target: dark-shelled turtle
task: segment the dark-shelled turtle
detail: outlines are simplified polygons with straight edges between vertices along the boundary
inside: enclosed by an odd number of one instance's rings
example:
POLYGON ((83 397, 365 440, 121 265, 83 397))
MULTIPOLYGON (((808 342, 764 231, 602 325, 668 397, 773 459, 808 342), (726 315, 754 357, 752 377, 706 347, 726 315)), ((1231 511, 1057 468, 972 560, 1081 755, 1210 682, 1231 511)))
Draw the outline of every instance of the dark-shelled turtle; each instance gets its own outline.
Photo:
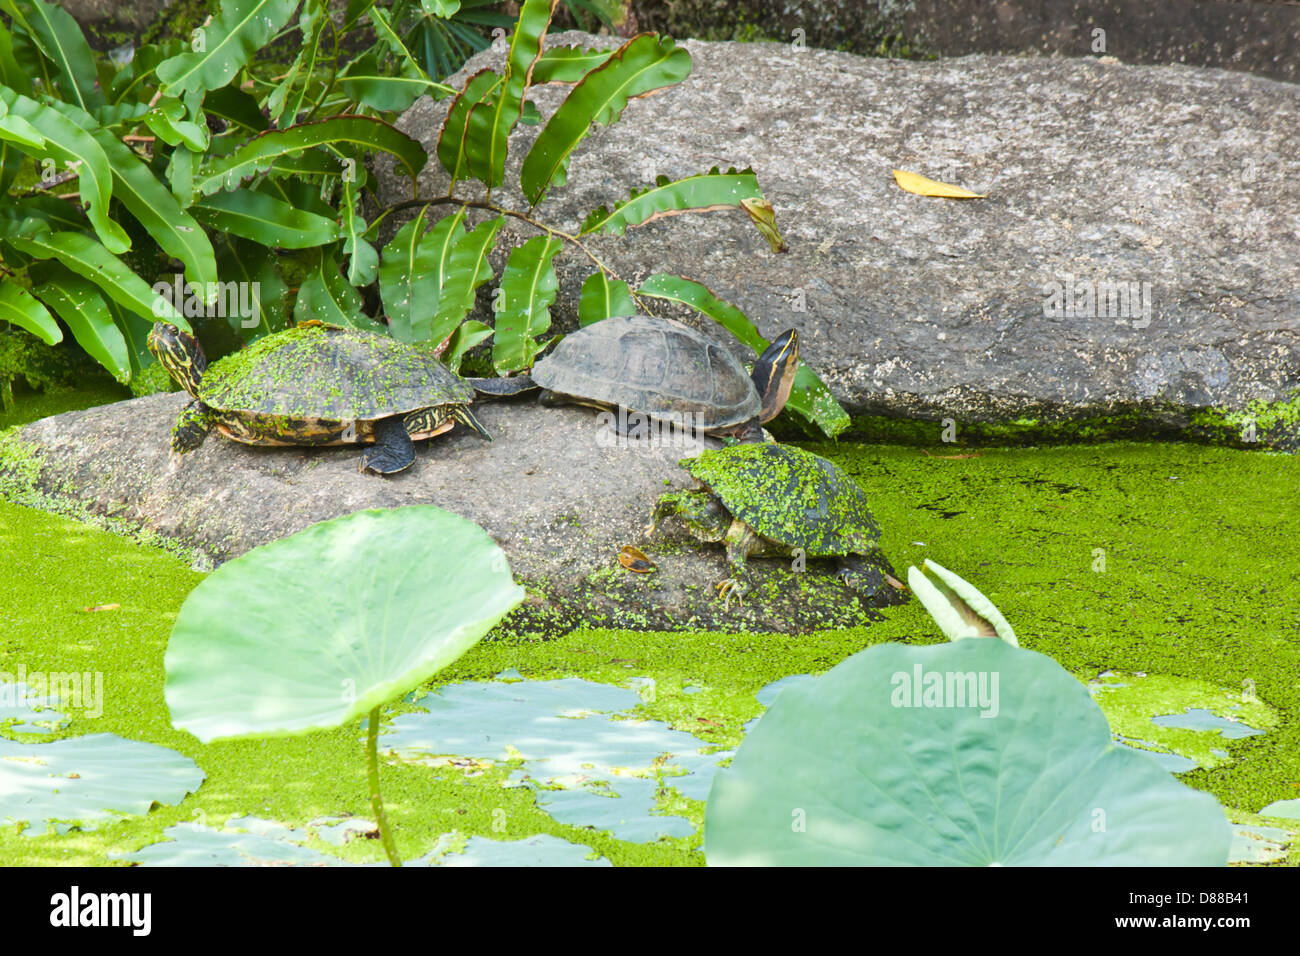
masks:
POLYGON ((446 432, 459 421, 490 440, 491 436, 467 409, 475 389, 445 368, 428 347, 403 343, 380 333, 308 322, 263 337, 246 348, 208 365, 198 340, 169 323, 158 322, 149 335, 148 346, 172 377, 194 398, 182 412, 173 431, 172 449, 180 454, 198 448, 213 427, 231 439, 252 445, 315 446, 374 443, 364 454, 362 469, 379 474, 399 473, 416 460, 412 442, 446 432))
POLYGON ((672 422, 692 431, 735 436, 746 442, 763 441, 762 424, 777 416, 787 401, 798 365, 798 335, 793 328, 779 337, 762 353, 750 374, 730 352, 691 328, 674 320, 640 316, 612 317, 581 328, 565 337, 551 354, 536 363, 530 378, 545 390, 543 402, 569 401, 609 409, 624 409, 636 416, 672 422))

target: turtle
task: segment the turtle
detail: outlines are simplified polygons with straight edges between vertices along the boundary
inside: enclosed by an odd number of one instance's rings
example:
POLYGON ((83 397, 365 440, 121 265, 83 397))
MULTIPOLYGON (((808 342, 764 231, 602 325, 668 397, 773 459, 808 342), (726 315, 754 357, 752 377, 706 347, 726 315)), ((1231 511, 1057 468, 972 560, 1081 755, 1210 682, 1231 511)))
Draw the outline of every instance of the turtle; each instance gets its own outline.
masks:
POLYGON ((406 469, 416 460, 412 441, 442 434, 460 422, 490 441, 491 436, 468 409, 475 389, 441 365, 430 348, 400 342, 386 335, 357 328, 334 327, 313 320, 275 332, 209 365, 197 338, 164 321, 154 324, 147 345, 163 366, 193 399, 181 412, 173 432, 171 447, 178 455, 199 448, 213 426, 229 438, 246 444, 272 446, 315 446, 374 443, 363 455, 362 470, 386 476, 406 469))
POLYGON ((871 599, 882 589, 886 579, 879 565, 890 568, 877 546, 881 532, 862 489, 836 464, 811 452, 778 443, 745 443, 707 451, 679 462, 697 481, 697 489, 665 493, 658 500, 645 533, 652 535, 664 517, 677 516, 689 532, 702 542, 723 542, 732 576, 717 585, 728 606, 733 593, 740 597, 746 592, 747 558, 769 555, 839 558, 841 579, 871 599))
POLYGON ((635 315, 603 319, 567 335, 552 353, 535 363, 530 378, 545 390, 540 399, 545 403, 572 402, 619 410, 617 430, 626 432, 630 412, 634 421, 644 417, 686 425, 689 430, 717 436, 733 435, 743 442, 764 441, 762 425, 780 413, 790 393, 798 364, 798 333, 792 329, 779 336, 760 356, 750 374, 732 354, 690 327, 670 319, 635 315))

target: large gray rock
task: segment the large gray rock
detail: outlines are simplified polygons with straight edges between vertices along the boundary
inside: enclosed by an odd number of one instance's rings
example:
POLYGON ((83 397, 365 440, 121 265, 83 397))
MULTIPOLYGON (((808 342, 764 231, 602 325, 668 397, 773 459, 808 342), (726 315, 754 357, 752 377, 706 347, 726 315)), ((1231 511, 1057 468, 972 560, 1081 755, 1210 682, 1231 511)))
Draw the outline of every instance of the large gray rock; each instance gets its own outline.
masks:
POLYGON ((809 45, 870 55, 879 51, 956 56, 974 53, 1041 53, 1074 56, 1108 52, 1126 62, 1174 63, 1242 70, 1293 82, 1300 78, 1300 5, 1269 0, 1198 0, 998 0, 785 0, 777 5, 768 0, 631 0, 642 27, 671 34, 718 39, 752 35, 754 31, 769 39, 801 38, 809 45))
MULTIPOLYGON (((957 438, 1068 435, 1085 421, 1091 436, 1132 432, 1295 445, 1300 380, 1300 87, 1227 71, 1079 60, 980 56, 933 62, 880 60, 787 45, 685 42, 696 64, 685 83, 631 104, 619 124, 594 130, 575 152, 567 183, 537 209, 539 218, 574 231, 588 211, 662 175, 675 179, 729 164, 753 166, 791 248, 773 255, 741 210, 674 217, 589 242, 594 252, 625 278, 669 271, 697 279, 746 311, 769 338, 790 325, 801 329, 804 353, 867 435, 884 420, 922 420, 911 436, 937 442, 945 419, 954 421, 957 438), (893 168, 903 168, 987 194, 988 199, 961 201, 918 197, 895 186, 893 168), (1103 293, 1099 307, 1084 308, 1083 285, 1137 284, 1127 315, 1103 293), (1049 296, 1052 284, 1079 286, 1076 307, 1054 317, 1049 296)), ((561 328, 575 326, 579 284, 593 269, 584 254, 567 247, 556 262, 562 283, 554 313, 561 328)), ((423 99, 398 124, 433 150, 448 102, 423 99)), ((506 184, 492 199, 526 210, 517 188, 519 163, 540 127, 520 126, 512 136, 506 184)), ((410 185, 380 159, 381 194, 389 203, 411 198, 410 185)), ((434 159, 419 179, 419 196, 445 196, 448 179, 434 159)), ((551 85, 530 93, 545 117, 557 106, 567 89, 551 85)), ((502 61, 490 49, 472 59, 450 82, 502 61)), ((608 46, 613 40, 569 32, 547 42, 608 46)), ((511 219, 506 232, 516 243, 535 233, 511 219)))
MULTIPOLYGON (((0 495, 51 510, 110 517, 116 529, 139 528, 191 546, 202 560, 220 562, 323 520, 367 508, 433 503, 477 522, 503 547, 518 578, 529 586, 529 599, 506 623, 513 630, 554 635, 578 626, 671 629, 704 628, 797 632, 867 623, 879 616, 836 579, 834 563, 810 560, 801 574, 781 560, 756 559, 755 591, 740 605, 725 609, 713 586, 729 574, 721 549, 700 546, 669 522, 649 541, 642 532, 658 495, 694 484, 676 462, 699 449, 623 445, 590 408, 539 408, 533 401, 475 405, 476 414, 496 439, 490 443, 462 428, 419 446, 417 464, 390 479, 359 473, 360 448, 305 449, 248 447, 212 434, 198 450, 174 461, 169 452, 170 430, 188 397, 174 392, 47 418, 26 427, 0 446, 0 495), (617 552, 626 544, 638 545, 658 566, 652 574, 632 573, 619 566, 617 552)), ((887 587, 877 601, 897 603, 898 593, 887 587)), ((439 555, 439 542, 429 541, 429 556, 439 555)))

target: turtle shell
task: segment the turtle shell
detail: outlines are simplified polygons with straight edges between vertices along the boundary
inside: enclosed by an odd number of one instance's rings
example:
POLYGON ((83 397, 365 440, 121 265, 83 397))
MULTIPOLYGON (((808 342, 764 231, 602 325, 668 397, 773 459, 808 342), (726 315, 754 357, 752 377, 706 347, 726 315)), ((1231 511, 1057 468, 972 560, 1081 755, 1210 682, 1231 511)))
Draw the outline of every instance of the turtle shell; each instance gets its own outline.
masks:
POLYGON ((802 548, 809 557, 839 556, 868 553, 875 548, 881 531, 869 509, 865 494, 849 475, 832 462, 804 450, 773 443, 753 443, 712 450, 679 462, 688 472, 719 498, 732 516, 743 521, 761 535, 792 548, 802 548))
POLYGON ((715 344, 690 327, 668 319, 634 316, 609 318, 584 327, 566 336, 552 353, 534 366, 531 374, 534 382, 554 392, 650 415, 700 415, 700 428, 715 429, 740 424, 760 414, 760 398, 748 373, 729 351, 715 344))
POLYGON ((357 329, 310 324, 297 326, 266 336, 247 348, 211 364, 202 375, 198 397, 212 409, 246 417, 271 416, 292 421, 365 422, 439 405, 471 403, 474 390, 442 365, 429 347, 399 342, 383 334, 357 329))

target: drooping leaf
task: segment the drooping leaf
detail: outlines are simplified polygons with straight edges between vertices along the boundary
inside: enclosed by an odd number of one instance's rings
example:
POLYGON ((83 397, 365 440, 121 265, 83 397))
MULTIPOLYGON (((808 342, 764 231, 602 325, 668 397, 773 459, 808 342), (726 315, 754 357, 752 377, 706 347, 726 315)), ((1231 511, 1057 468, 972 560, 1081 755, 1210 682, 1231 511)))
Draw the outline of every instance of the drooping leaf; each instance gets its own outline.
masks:
POLYGON ((420 0, 421 6, 427 15, 446 19, 454 16, 459 10, 461 5, 460 0, 420 0))
POLYGON ((705 852, 710 865, 947 865, 1224 866, 1232 832, 1216 799, 1181 784, 1145 755, 1113 745, 1107 721, 1082 684, 1048 657, 996 640, 963 640, 934 646, 877 645, 854 655, 822 676, 786 688, 740 746, 731 766, 717 775, 705 811, 705 852), (800 810, 799 826, 792 826, 792 808, 800 810))
POLYGON ((54 64, 60 88, 66 100, 85 110, 104 105, 106 101, 97 84, 94 55, 75 19, 67 12, 56 5, 38 0, 26 0, 20 5, 11 0, 0 0, 0 8, 25 30, 42 54, 54 64))
POLYGON ((525 597, 523 589, 515 584, 504 555, 484 530, 466 519, 430 505, 365 511, 324 522, 258 548, 221 566, 193 590, 180 610, 167 647, 165 697, 175 725, 208 742, 221 737, 299 734, 343 725, 408 692, 460 657, 525 597))
POLYGON ((483 323, 473 320, 464 321, 452 334, 442 357, 444 364, 454 372, 459 373, 461 363, 465 354, 476 345, 493 335, 493 329, 483 323))
POLYGON ((797 370, 787 407, 809 422, 815 425, 828 437, 835 438, 851 425, 850 417, 820 378, 807 363, 801 360, 797 370))
POLYGON ((138 156, 110 132, 100 130, 92 134, 109 159, 114 195, 148 232, 165 252, 183 263, 187 280, 206 287, 217 279, 215 254, 207 235, 197 221, 185 211, 138 156))
MULTIPOLYGON (((108 159, 95 139, 57 109, 44 105, 4 87, 0 87, 0 101, 4 104, 8 117, 16 117, 38 131, 45 141, 39 151, 61 161, 81 163, 78 168, 80 196, 86 207, 86 215, 106 248, 112 253, 121 253, 130 248, 130 240, 124 230, 109 218, 108 211, 112 182, 108 159)), ((0 138, 11 140, 29 154, 38 155, 4 125, 0 123, 0 138)))
POLYGON ((409 342, 428 341, 431 333, 433 317, 438 307, 451 253, 456 242, 463 234, 464 207, 440 220, 426 234, 427 206, 415 218, 403 226, 384 249, 379 269, 380 291, 391 334, 399 340, 409 342))
POLYGON ((602 65, 614 54, 615 50, 585 49, 577 47, 553 47, 544 51, 534 65, 530 86, 551 83, 576 83, 592 70, 602 65))
POLYGON ((655 186, 632 191, 630 199, 616 203, 612 212, 602 205, 587 217, 579 234, 599 233, 620 236, 628 226, 636 226, 655 219, 690 212, 699 212, 738 206, 745 200, 762 199, 762 194, 752 169, 737 172, 734 168, 724 174, 715 166, 710 172, 674 181, 660 175, 655 186))
POLYGON ((89 224, 82 211, 76 204, 61 200, 45 193, 40 193, 22 197, 0 206, 0 215, 19 225, 26 219, 37 219, 47 224, 51 230, 66 230, 80 232, 89 229, 89 224))
POLYGON ((159 296, 131 270, 102 246, 86 235, 62 231, 51 231, 46 228, 38 231, 19 232, 13 229, 5 237, 14 247, 38 259, 56 259, 73 272, 89 280, 125 307, 147 318, 162 317, 188 331, 189 327, 184 317, 175 311, 167 300, 159 296))
MULTIPOLYGON (((474 305, 477 288, 494 277, 488 256, 505 221, 504 216, 482 223, 467 234, 457 239, 443 274, 443 285, 429 338, 434 345, 440 345, 459 327, 474 305)), ((479 340, 464 345, 468 349, 479 340)))
POLYGON ((239 288, 250 290, 250 316, 227 316, 229 323, 246 341, 289 327, 289 316, 286 304, 287 287, 276 268, 274 257, 268 256, 263 247, 231 238, 218 251, 217 262, 222 281, 236 283, 239 288))
POLYGON ((363 312, 361 296, 346 280, 333 253, 321 247, 318 252, 316 269, 300 284, 293 314, 294 322, 299 323, 315 320, 334 326, 359 328, 375 331, 382 329, 377 323, 363 312))
POLYGON ((45 144, 45 139, 38 129, 19 116, 8 113, 8 107, 0 100, 0 138, 25 148, 30 152, 42 150, 45 144))
POLYGON ((579 307, 579 323, 583 326, 614 316, 629 316, 636 315, 638 311, 630 289, 626 282, 611 278, 601 269, 586 278, 581 288, 579 307))
POLYGON ((307 0, 302 7, 299 19, 299 27, 302 39, 296 56, 290 68, 268 97, 266 103, 272 121, 278 126, 294 124, 304 107, 304 102, 312 83, 318 57, 322 33, 329 16, 325 0, 307 0), (281 122, 287 118, 288 123, 281 122))
POLYGON ((215 162, 194 179, 195 188, 204 194, 210 194, 221 189, 235 189, 246 179, 268 169, 281 157, 296 154, 327 143, 347 143, 369 150, 380 150, 394 155, 402 164, 412 178, 416 177, 427 161, 427 156, 420 144, 388 123, 369 117, 345 115, 260 134, 238 148, 234 153, 215 162))
POLYGON ((6 86, 23 95, 30 96, 32 89, 32 79, 17 61, 13 51, 13 37, 4 23, 0 23, 0 85, 6 86))
POLYGON ((195 153, 183 145, 173 148, 168 164, 166 173, 170 189, 174 197, 182 208, 187 208, 192 204, 195 194, 194 181, 195 153))
POLYGON ((227 85, 235 76, 287 23, 299 5, 300 0, 223 0, 216 17, 208 26, 198 28, 192 38, 192 50, 168 59, 157 66, 156 73, 167 95, 175 95, 192 90, 215 90, 227 85), (195 41, 201 37, 203 49, 199 50, 195 41))
MULTIPOLYGON (((393 77, 392 70, 385 71, 385 76, 398 82, 402 85, 393 89, 417 90, 417 95, 428 92, 437 100, 455 93, 455 89, 444 84, 433 82, 411 53, 402 39, 391 24, 388 13, 380 7, 372 7, 367 13, 375 33, 386 45, 397 62, 397 76, 393 77)), ((404 106, 391 108, 404 110, 404 106)))
POLYGON ((459 92, 449 108, 440 133, 437 148, 438 161, 451 176, 453 185, 456 181, 469 175, 465 140, 467 123, 470 111, 476 105, 495 94, 503 80, 502 76, 485 68, 469 77, 463 90, 459 92))
POLYGON ((554 301, 559 284, 552 261, 563 246, 562 240, 539 235, 512 250, 502 275, 500 307, 495 316, 495 334, 493 348, 493 364, 499 375, 530 367, 535 355, 545 347, 535 339, 550 327, 550 306, 554 301))
POLYGON ((933 197, 970 199, 977 198, 985 198, 984 194, 977 194, 961 188, 933 180, 915 173, 894 169, 893 174, 895 179, 900 188, 919 195, 933 197))
POLYGON ((509 134, 518 121, 533 64, 537 58, 557 0, 524 0, 508 53, 503 82, 493 98, 479 102, 469 112, 465 140, 469 171, 474 177, 485 183, 490 190, 502 185, 509 134))
POLYGON ((380 111, 403 111, 422 95, 435 86, 424 76, 392 75, 386 68, 381 67, 374 53, 368 53, 352 61, 339 78, 345 93, 352 101, 380 111))
POLYGON ((340 232, 344 240, 342 252, 350 258, 347 275, 349 283, 356 287, 364 287, 374 281, 377 275, 379 259, 378 251, 366 240, 367 224, 359 209, 361 181, 359 177, 342 177, 342 195, 339 206, 341 217, 340 232))
POLYGON ((61 269, 62 273, 56 281, 42 283, 33 290, 68 326, 79 345, 121 383, 129 382, 131 375, 130 357, 126 342, 96 285, 84 278, 61 269))
POLYGON ((123 307, 114 300, 101 296, 100 299, 108 310, 114 323, 122 335, 127 348, 132 379, 157 363, 157 360, 148 348, 148 337, 155 323, 152 318, 147 319, 123 307))
POLYGON ((232 85, 207 93, 204 100, 204 108, 209 115, 223 119, 229 123, 255 133, 262 132, 268 128, 268 121, 262 114, 254 97, 232 85))
POLYGON ((12 323, 38 337, 48 345, 55 345, 63 339, 62 332, 54 318, 40 301, 16 282, 2 282, 0 286, 0 322, 12 323))
POLYGON ((157 137, 172 146, 183 144, 195 153, 203 153, 207 151, 210 141, 210 133, 206 126, 197 124, 186 119, 186 109, 179 99, 171 98, 164 98, 152 109, 143 115, 141 119, 157 137))
POLYGON ((218 193, 195 202, 189 209, 199 220, 219 231, 250 239, 272 248, 308 248, 332 242, 340 236, 337 222, 295 207, 269 195, 245 189, 235 191, 218 193))
POLYGON ((537 205, 551 185, 564 185, 569 155, 595 124, 609 126, 620 117, 629 99, 681 82, 691 72, 690 54, 671 39, 652 34, 642 34, 632 39, 612 55, 606 63, 592 71, 576 85, 539 134, 524 160, 521 172, 521 187, 530 204, 537 205))
MULTIPOLYGON (((639 294, 676 301, 699 311, 718 322, 740 341, 760 354, 769 343, 740 309, 720 299, 703 284, 674 275, 657 274, 646 279, 637 290, 639 294)), ((786 407, 795 412, 833 438, 850 425, 849 417, 811 367, 801 360, 786 407)))

